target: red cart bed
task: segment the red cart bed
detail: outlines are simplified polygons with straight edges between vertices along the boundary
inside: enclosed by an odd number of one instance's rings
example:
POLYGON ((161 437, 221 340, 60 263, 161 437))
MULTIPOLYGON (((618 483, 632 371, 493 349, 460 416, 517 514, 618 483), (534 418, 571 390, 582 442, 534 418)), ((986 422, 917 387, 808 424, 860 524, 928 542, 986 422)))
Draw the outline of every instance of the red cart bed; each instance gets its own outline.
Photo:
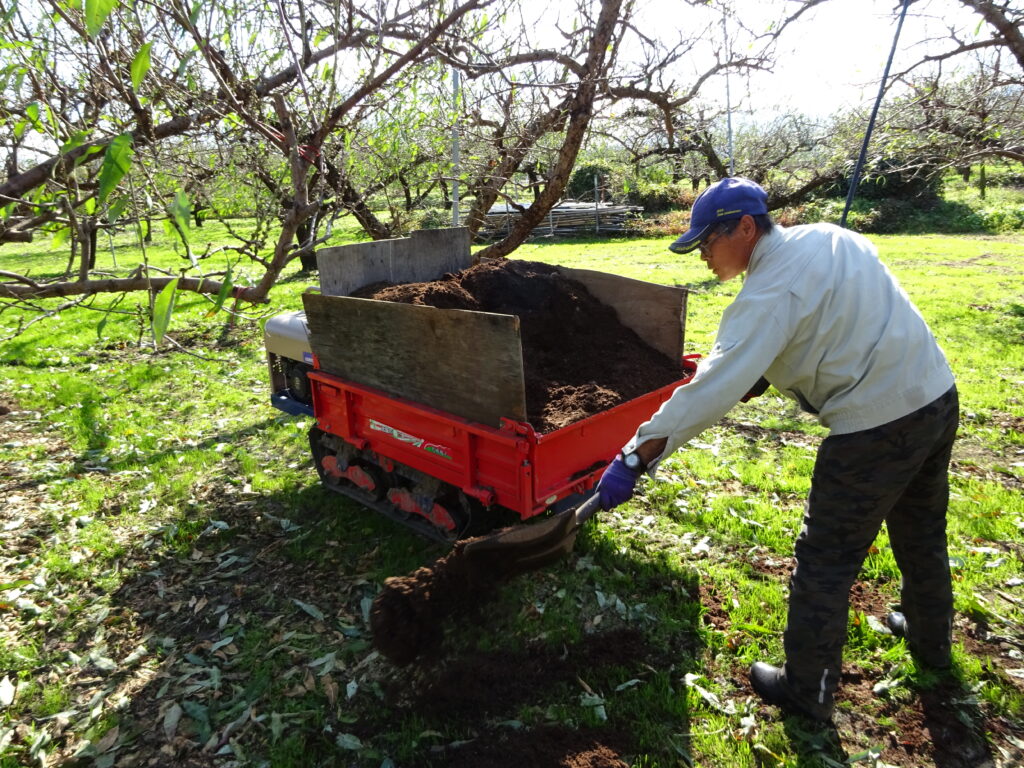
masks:
POLYGON ((697 355, 684 358, 685 376, 677 382, 557 430, 538 435, 529 423, 502 418, 499 428, 490 427, 317 370, 310 373, 316 429, 314 456, 326 484, 336 481, 337 489, 376 507, 385 505, 425 519, 452 536, 460 526, 458 504, 444 491, 455 489, 486 507, 498 506, 514 512, 523 520, 544 512, 561 500, 592 489, 607 464, 636 430, 676 389, 694 376, 697 355), (395 473, 405 478, 405 482, 394 484, 395 473), (431 478, 443 484, 431 488, 431 478))

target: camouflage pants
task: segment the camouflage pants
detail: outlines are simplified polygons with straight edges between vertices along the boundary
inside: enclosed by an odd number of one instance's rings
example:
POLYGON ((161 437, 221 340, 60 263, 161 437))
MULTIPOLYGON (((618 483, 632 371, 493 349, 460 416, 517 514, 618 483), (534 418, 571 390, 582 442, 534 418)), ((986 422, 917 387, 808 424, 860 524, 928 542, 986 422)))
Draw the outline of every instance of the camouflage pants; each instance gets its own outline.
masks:
POLYGON ((902 575, 901 608, 921 652, 949 656, 953 603, 946 539, 946 512, 948 500, 948 466, 958 422, 958 398, 955 386, 943 396, 909 415, 876 428, 825 438, 818 453, 802 528, 795 545, 796 567, 792 575, 787 626, 784 635, 786 659, 783 676, 791 694, 810 709, 826 716, 831 713, 833 696, 841 674, 842 649, 846 638, 850 588, 881 526, 885 520, 893 552, 902 575))

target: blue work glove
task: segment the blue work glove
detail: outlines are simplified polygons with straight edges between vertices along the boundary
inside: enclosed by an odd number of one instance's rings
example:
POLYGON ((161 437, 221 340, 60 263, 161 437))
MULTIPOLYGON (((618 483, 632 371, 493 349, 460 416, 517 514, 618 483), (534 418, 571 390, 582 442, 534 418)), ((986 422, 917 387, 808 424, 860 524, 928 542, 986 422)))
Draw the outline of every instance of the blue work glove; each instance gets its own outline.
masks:
POLYGON ((607 511, 629 500, 633 495, 639 475, 625 466, 620 455, 608 466, 598 482, 597 489, 600 499, 600 505, 603 510, 607 511))

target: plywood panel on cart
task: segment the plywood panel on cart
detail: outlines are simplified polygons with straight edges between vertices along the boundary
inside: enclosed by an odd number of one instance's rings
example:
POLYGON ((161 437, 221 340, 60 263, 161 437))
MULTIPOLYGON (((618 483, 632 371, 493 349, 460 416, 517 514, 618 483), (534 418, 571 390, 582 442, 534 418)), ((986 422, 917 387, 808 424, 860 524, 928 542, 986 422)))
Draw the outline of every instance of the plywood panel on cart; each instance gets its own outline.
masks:
POLYGON ((360 384, 374 387, 394 396, 406 398, 475 422, 498 427, 502 417, 525 421, 526 415, 522 350, 518 316, 438 308, 347 297, 303 294, 312 350, 322 370, 360 384))
POLYGON ((346 296, 358 289, 370 284, 384 281, 392 283, 422 282, 436 279, 448 272, 456 272, 467 268, 474 263, 470 251, 470 237, 466 227, 414 231, 410 237, 353 244, 323 249, 316 253, 322 295, 346 296))
POLYGON ((582 283, 595 298, 616 310, 620 321, 635 332, 649 345, 676 361, 681 360, 684 347, 687 289, 677 286, 667 286, 596 271, 559 267, 560 271, 568 277, 582 283))

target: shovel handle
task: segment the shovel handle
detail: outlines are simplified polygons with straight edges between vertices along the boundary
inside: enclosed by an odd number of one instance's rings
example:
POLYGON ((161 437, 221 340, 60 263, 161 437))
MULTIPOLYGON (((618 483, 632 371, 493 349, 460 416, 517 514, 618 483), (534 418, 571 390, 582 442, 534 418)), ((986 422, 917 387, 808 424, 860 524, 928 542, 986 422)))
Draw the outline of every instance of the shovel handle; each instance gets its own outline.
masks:
POLYGON ((574 528, 579 528, 597 512, 600 508, 600 493, 595 493, 576 509, 574 528))

